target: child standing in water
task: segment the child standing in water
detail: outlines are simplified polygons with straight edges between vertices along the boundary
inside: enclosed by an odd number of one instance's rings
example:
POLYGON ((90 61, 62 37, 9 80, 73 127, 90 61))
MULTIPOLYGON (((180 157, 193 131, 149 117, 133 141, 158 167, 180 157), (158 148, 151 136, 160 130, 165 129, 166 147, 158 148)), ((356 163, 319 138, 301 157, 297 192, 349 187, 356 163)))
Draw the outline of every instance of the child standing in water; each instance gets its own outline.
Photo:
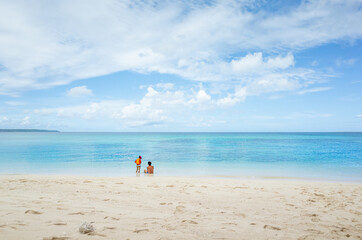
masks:
POLYGON ((139 158, 138 157, 135 161, 137 168, 136 169, 136 173, 140 173, 141 165, 141 161, 142 157, 140 155, 139 158))

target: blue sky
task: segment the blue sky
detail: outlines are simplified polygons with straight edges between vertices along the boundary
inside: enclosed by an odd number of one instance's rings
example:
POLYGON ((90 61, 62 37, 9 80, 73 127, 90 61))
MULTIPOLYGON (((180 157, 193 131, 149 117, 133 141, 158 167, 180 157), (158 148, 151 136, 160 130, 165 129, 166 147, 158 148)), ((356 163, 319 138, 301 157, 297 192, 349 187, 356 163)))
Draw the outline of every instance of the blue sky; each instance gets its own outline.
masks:
POLYGON ((245 131, 362 131, 362 26, 362 0, 338 1, 263 1, 259 0, 227 1, 64 1, 0 1, 0 128, 22 128, 55 129, 62 131, 245 131))

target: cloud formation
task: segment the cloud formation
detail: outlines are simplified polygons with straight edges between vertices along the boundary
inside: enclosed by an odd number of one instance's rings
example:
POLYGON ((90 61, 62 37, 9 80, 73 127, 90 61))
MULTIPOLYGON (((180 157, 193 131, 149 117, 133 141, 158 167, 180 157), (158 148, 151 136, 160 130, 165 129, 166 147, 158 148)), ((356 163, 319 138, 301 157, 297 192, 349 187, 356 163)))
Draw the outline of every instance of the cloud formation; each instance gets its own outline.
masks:
POLYGON ((180 121, 193 115, 197 112, 204 112, 209 109, 217 107, 214 100, 211 97, 204 89, 194 90, 190 92, 177 89, 169 90, 170 85, 158 84, 158 88, 149 86, 146 93, 139 102, 128 102, 121 100, 111 100, 95 102, 74 106, 50 108, 43 108, 34 110, 33 113, 39 116, 45 116, 49 115, 58 118, 72 119, 95 120, 100 119, 117 121, 123 126, 128 127, 132 127, 162 124, 166 122, 180 121))
POLYGON ((331 88, 329 87, 321 87, 317 88, 314 88, 302 90, 297 93, 300 95, 302 95, 308 93, 313 93, 318 92, 331 90, 331 88))
POLYGON ((362 36, 360 24, 362 20, 361 0, 341 1, 304 1, 290 9, 274 12, 263 11, 259 8, 264 1, 214 1, 208 4, 195 1, 170 2, 153 1, 120 1, 114 0, 101 2, 96 0, 76 1, 65 0, 63 1, 2 1, 0 12, 0 75, 0 95, 16 95, 26 90, 47 88, 67 84, 75 80, 104 75, 119 71, 155 72, 175 74, 191 80, 202 81, 222 81, 237 80, 244 84, 263 87, 278 85, 289 89, 295 87, 295 78, 301 79, 301 71, 308 72, 310 70, 293 69, 294 57, 290 52, 340 40, 354 41, 362 36), (253 77, 259 83, 249 83, 253 77), (283 79, 273 83, 276 76, 283 79))
POLYGON ((92 95, 92 91, 91 90, 86 87, 88 86, 78 86, 80 87, 75 87, 69 90, 67 93, 68 96, 78 97, 79 96, 87 96, 92 95))

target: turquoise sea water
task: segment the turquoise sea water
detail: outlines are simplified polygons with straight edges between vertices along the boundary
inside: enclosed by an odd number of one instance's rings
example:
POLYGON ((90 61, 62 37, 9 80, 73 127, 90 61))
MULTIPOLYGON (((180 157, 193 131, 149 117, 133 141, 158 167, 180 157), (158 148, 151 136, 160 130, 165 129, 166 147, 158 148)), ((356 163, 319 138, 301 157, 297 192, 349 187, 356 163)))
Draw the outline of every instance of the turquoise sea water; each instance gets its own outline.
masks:
POLYGON ((0 133, 0 173, 68 174, 108 176, 122 176, 135 175, 135 165, 134 160, 141 154, 143 158, 142 169, 146 167, 148 161, 152 161, 157 175, 174 176, 172 175, 258 177, 298 177, 312 179, 356 181, 362 181, 362 133, 0 133))

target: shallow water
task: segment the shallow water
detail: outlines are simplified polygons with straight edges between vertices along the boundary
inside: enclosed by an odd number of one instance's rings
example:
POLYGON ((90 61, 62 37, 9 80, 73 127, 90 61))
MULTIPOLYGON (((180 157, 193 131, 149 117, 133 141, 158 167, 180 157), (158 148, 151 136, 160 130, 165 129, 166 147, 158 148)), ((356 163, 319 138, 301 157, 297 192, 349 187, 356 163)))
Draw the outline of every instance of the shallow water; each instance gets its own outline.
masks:
POLYGON ((143 158, 142 169, 146 167, 148 161, 152 161, 157 175, 187 175, 198 176, 209 175, 247 177, 297 177, 315 179, 357 181, 362 181, 362 133, 0 133, 0 173, 70 174, 85 175, 99 175, 103 176, 134 175, 135 169, 134 160, 141 154, 143 158))

